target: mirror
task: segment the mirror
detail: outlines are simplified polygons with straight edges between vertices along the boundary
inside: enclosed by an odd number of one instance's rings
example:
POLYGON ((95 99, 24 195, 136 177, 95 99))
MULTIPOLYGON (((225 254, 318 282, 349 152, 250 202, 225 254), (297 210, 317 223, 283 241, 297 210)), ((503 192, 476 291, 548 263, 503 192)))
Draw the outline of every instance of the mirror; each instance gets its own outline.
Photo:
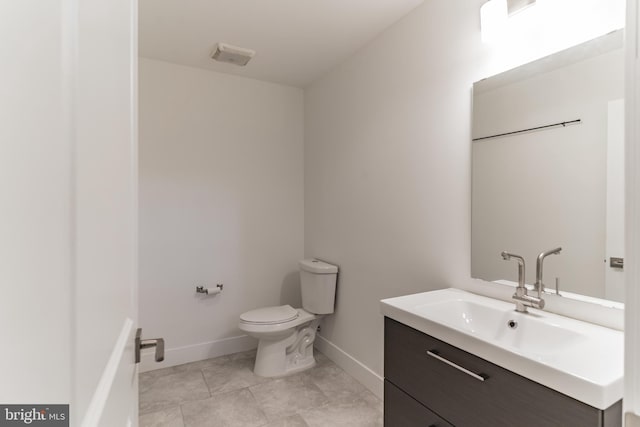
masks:
POLYGON ((620 30, 473 84, 472 173, 472 238, 471 269, 472 277, 501 283, 518 281, 517 263, 502 260, 501 251, 507 251, 521 255, 526 259, 526 284, 535 283, 536 258, 539 252, 562 246, 562 253, 545 259, 543 280, 547 289, 554 292, 557 281, 561 296, 576 294, 623 302, 623 270, 614 259, 624 257, 624 68, 623 35, 620 30))

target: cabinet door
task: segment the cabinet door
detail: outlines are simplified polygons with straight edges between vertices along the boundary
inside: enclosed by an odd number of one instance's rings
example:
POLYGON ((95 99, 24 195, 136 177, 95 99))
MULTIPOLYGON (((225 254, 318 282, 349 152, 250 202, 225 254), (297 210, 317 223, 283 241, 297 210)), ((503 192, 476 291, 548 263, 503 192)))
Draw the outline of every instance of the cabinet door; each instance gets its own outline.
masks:
POLYGON ((452 427, 451 425, 388 381, 384 381, 384 423, 385 427, 452 427))
POLYGON ((385 378, 402 390, 457 427, 602 427, 602 411, 525 378, 386 317, 385 322, 385 378), (442 359, 464 368, 476 376, 466 373, 447 364, 442 359), (439 357, 429 356, 428 351, 439 357))

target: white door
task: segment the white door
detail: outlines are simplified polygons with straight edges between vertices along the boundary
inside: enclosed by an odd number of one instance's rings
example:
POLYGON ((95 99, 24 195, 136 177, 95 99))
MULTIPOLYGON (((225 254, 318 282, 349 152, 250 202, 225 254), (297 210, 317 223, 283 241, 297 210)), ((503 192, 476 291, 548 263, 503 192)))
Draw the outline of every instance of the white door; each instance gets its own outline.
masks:
POLYGON ((624 268, 611 267, 611 258, 624 258, 625 232, 625 182, 624 167, 625 163, 624 144, 624 100, 610 101, 608 105, 607 168, 606 213, 606 232, 605 269, 605 298, 617 301, 624 302, 624 268))
POLYGON ((74 152, 75 166, 74 186, 75 208, 73 220, 75 224, 75 288, 73 328, 75 333, 72 396, 75 418, 82 421, 82 426, 118 426, 137 425, 137 368, 134 362, 133 346, 137 320, 137 165, 136 107, 137 49, 137 2, 128 0, 83 0, 71 2, 76 11, 78 25, 76 36, 76 84, 74 96, 75 140, 74 152))
POLYGON ((133 347, 137 318, 137 139, 136 135, 137 53, 137 2, 129 0, 0 0, 0 257, 0 332, 4 340, 0 357, 0 404, 69 404, 71 426, 137 426, 137 375, 133 347))

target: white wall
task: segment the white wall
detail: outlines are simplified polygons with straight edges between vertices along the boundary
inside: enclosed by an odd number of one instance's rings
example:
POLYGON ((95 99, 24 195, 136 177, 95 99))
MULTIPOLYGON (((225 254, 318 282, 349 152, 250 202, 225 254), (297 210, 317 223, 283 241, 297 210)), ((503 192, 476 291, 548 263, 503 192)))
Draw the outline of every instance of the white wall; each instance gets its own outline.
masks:
POLYGON ((71 143, 68 132, 65 42, 62 20, 64 1, 41 1, 0 2, 0 52, 5 60, 0 70, 0 114, 2 121, 0 128, 0 207, 2 214, 0 225, 0 280, 2 291, 0 302, 0 320, 3 350, 0 356, 0 401, 5 404, 46 403, 68 404, 71 393, 71 330, 70 326, 71 226, 69 219, 71 211, 71 143))
POLYGON ((452 286, 458 287, 470 281, 470 91, 472 83, 482 77, 479 11, 482 0, 466 1, 433 0, 426 2, 392 27, 354 57, 308 88, 305 93, 305 254, 340 264, 336 312, 322 323, 322 336, 379 375, 383 373, 383 318, 379 312, 379 299, 452 286))
POLYGON ((287 303, 299 307, 300 299, 297 261, 303 257, 303 92, 299 89, 146 59, 140 59, 140 324, 147 337, 165 337, 167 349, 166 363, 142 365, 143 370, 211 357, 255 346, 255 341, 242 336, 237 326, 240 313, 254 308, 287 303), (214 297, 194 293, 196 284, 214 287, 216 283, 224 283, 224 292, 214 297))

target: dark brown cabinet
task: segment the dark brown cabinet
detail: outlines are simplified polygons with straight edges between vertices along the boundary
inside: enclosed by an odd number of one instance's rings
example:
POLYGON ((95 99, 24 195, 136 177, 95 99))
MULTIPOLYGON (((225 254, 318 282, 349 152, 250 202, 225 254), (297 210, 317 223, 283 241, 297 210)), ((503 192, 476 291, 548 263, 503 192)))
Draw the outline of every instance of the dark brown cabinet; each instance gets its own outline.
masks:
POLYGON ((393 426, 401 427, 408 426, 435 427, 452 427, 449 423, 412 398, 390 382, 385 379, 384 386, 384 396, 385 400, 384 421, 385 426, 393 426))
POLYGON ((389 318, 385 318, 385 400, 385 427, 439 426, 476 427, 620 427, 622 423, 622 406, 620 401, 606 410, 597 409, 475 356, 389 318))

